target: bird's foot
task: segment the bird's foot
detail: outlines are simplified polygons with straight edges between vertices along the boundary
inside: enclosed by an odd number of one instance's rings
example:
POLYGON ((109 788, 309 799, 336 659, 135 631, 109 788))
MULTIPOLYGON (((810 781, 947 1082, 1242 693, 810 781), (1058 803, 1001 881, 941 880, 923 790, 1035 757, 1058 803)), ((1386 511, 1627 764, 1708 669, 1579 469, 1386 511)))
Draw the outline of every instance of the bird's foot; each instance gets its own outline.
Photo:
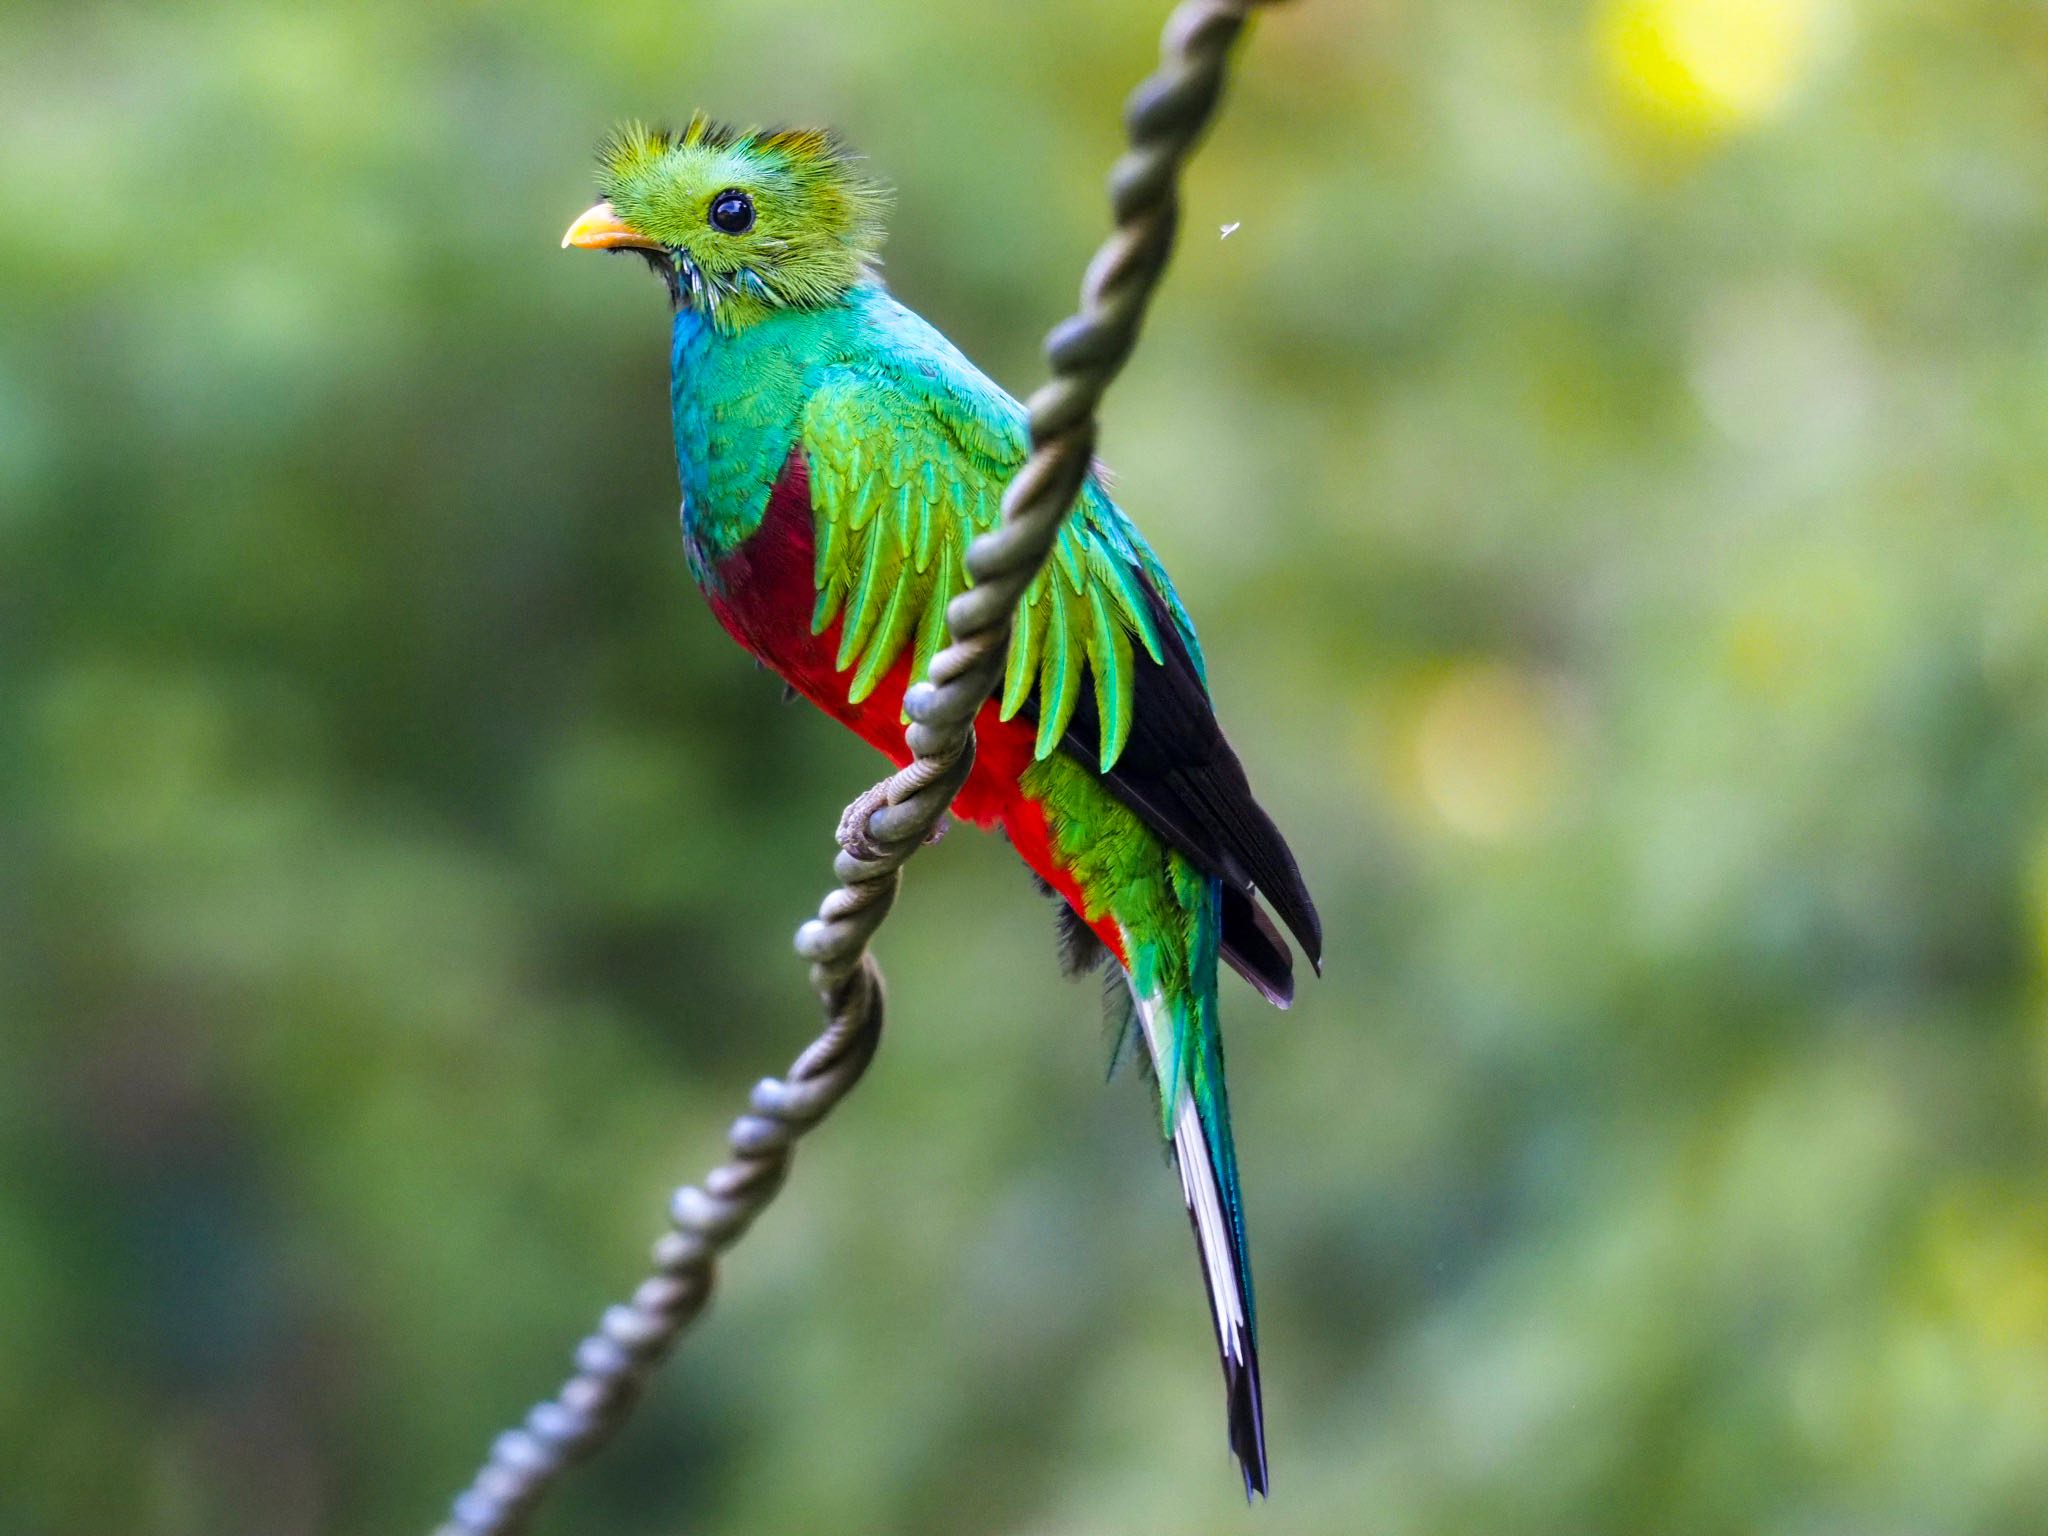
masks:
POLYGON ((835 835, 839 846, 854 858, 871 862, 880 860, 888 851, 873 839, 869 830, 869 817, 889 804, 887 781, 872 787, 855 798, 844 810, 835 835))
MULTIPOLYGON (((890 804, 886 783, 875 786, 864 792, 848 805, 842 815, 835 836, 840 847, 855 858, 875 862, 885 856, 887 849, 875 841, 869 830, 869 817, 890 804)), ((923 841, 928 845, 940 842, 952 825, 952 815, 943 813, 923 841)))

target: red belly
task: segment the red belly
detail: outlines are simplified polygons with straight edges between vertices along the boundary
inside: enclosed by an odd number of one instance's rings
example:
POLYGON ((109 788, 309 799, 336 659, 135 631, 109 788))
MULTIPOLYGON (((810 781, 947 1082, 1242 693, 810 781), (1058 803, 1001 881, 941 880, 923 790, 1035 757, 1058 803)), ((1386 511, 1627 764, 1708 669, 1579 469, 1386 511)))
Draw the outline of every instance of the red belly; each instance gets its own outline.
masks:
MULTIPOLYGON (((847 676, 834 668, 842 621, 814 636, 809 625, 815 602, 813 520, 806 467, 799 450, 792 452, 773 490, 761 527, 743 544, 714 566, 715 590, 706 589, 713 612, 735 640, 778 672, 795 690, 901 766, 909 762, 901 711, 912 659, 909 646, 860 705, 847 702, 847 676)), ((1022 792, 1018 779, 1034 759, 1036 725, 1020 719, 1002 722, 992 700, 976 716, 976 761, 952 808, 961 819, 1004 830, 1024 861, 1085 917, 1087 906, 1079 886, 1055 857, 1042 809, 1022 792)), ((1106 913, 1090 925, 1121 962, 1124 950, 1114 921, 1106 913)))

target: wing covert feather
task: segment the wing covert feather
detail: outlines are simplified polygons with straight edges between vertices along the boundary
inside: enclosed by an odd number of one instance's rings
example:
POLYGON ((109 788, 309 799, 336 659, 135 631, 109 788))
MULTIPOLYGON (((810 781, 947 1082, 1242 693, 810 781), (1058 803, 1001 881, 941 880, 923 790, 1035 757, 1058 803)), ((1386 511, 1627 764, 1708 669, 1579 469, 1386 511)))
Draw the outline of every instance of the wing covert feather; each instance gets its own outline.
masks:
MULTIPOLYGON (((1025 455, 1023 409, 962 364, 950 375, 936 366, 879 369, 845 364, 827 372, 804 412, 799 436, 810 476, 816 534, 814 633, 841 621, 835 666, 847 674, 851 702, 865 698, 909 648, 915 677, 922 677, 942 633, 944 604, 967 586, 964 556, 969 541, 997 525, 1002 489, 1025 455)), ((1128 526, 1092 478, 1075 513, 1057 536, 1053 561, 1028 590, 1019 614, 999 712, 1009 719, 1035 689, 1039 696, 1037 756, 1057 750, 1089 680, 1103 720, 1111 722, 1097 758, 1104 772, 1113 766, 1128 728, 1134 656, 1160 654, 1128 526)))

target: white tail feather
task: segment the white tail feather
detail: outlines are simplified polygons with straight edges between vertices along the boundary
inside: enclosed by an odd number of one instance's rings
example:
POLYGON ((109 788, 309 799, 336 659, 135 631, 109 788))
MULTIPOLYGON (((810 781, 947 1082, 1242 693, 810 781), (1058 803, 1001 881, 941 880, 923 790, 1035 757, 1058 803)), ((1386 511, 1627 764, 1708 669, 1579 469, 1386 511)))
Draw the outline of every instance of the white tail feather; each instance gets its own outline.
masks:
POLYGON ((1227 1357, 1243 1365, 1248 1328, 1241 1278, 1237 1271, 1230 1223, 1216 1179, 1205 1130, 1191 1089, 1173 1075, 1182 1065, 1176 1058, 1172 1024, 1162 999, 1135 996, 1139 1017, 1162 1092, 1174 1103, 1173 1134, 1176 1161, 1186 1203, 1193 1217, 1220 1345, 1227 1357))

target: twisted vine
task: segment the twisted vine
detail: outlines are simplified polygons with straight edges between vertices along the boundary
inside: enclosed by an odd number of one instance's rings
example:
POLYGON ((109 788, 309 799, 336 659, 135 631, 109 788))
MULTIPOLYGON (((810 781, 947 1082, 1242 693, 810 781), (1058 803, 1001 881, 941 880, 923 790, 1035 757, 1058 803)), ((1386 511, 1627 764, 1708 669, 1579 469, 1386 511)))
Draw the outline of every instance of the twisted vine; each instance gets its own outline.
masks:
POLYGON ((1132 351, 1145 311, 1166 268, 1178 224, 1178 173, 1215 113, 1230 51, 1259 0, 1183 0, 1165 25, 1160 67, 1133 91, 1124 111, 1129 147, 1112 168, 1108 190, 1116 227, 1085 270, 1079 311, 1049 332, 1044 350, 1053 377, 1028 400, 1031 452, 1005 491, 1000 525, 972 542, 965 560, 973 584, 947 606, 948 643, 904 700, 912 761, 849 804, 839 826, 838 882, 794 939, 825 1009, 826 1027, 781 1079, 763 1079, 728 1133, 731 1158, 672 1197, 668 1230, 653 1247, 653 1270, 625 1303, 611 1306, 574 1353, 575 1370, 559 1391, 494 1441, 486 1461, 435 1536, 514 1536, 565 1471, 616 1435, 665 1354, 709 1301, 718 1256, 738 1239, 780 1190, 798 1139, 828 1114, 862 1077, 877 1048, 884 1017, 883 977, 867 946, 894 902, 902 865, 938 828, 973 764, 973 721, 1000 681, 1017 601, 1045 562, 1093 460, 1099 400, 1132 351))

